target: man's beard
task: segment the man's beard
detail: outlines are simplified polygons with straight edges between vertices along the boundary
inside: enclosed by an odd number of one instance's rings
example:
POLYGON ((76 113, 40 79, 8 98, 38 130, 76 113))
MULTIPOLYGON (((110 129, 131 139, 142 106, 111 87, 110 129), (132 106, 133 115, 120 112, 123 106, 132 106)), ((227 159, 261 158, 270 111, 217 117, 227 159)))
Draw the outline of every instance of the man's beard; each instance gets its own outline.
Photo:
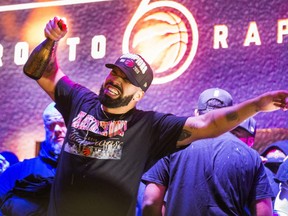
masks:
POLYGON ((62 145, 62 143, 53 143, 52 150, 55 155, 59 155, 61 151, 62 145))
POLYGON ((62 140, 63 141, 58 141, 54 140, 54 138, 50 135, 46 136, 46 140, 45 147, 44 147, 46 152, 53 156, 58 155, 60 154, 62 146, 64 141, 62 140))
POLYGON ((113 99, 106 95, 105 96, 103 85, 102 85, 100 89, 99 96, 99 101, 106 107, 111 108, 115 108, 122 107, 128 105, 131 100, 132 100, 133 96, 133 95, 126 96, 124 97, 120 97, 116 99, 113 99))

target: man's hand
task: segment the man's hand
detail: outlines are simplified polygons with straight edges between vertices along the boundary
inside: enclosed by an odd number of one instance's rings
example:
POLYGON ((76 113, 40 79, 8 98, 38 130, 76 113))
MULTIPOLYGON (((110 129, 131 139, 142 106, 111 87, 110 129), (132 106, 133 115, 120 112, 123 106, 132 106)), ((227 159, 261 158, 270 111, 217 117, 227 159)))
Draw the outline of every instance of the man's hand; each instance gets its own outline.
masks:
POLYGON ((46 37, 52 39, 52 40, 57 41, 64 37, 68 31, 67 23, 66 22, 66 18, 61 18, 61 19, 58 17, 54 17, 53 19, 49 20, 49 21, 46 25, 44 32, 46 37))
POLYGON ((285 112, 288 108, 288 91, 283 90, 281 91, 276 91, 268 92, 259 96, 260 97, 255 98, 256 102, 256 106, 257 106, 259 110, 257 111, 267 112, 274 111, 279 109, 283 109, 285 112))

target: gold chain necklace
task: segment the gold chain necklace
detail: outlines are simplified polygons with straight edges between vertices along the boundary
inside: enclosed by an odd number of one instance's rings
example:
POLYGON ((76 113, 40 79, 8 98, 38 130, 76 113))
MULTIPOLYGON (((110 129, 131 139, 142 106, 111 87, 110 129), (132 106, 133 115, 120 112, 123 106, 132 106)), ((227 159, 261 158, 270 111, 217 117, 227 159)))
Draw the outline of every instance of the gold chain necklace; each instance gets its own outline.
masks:
POLYGON ((107 119, 109 119, 109 118, 105 112, 103 108, 103 105, 101 103, 101 110, 103 114, 104 114, 107 119))
MULTIPOLYGON (((104 110, 103 107, 102 103, 101 106, 101 110, 104 115, 107 119, 111 119, 111 117, 108 117, 108 116, 104 110)), ((124 117, 126 113, 124 113, 120 115, 119 119, 122 120, 124 117)), ((116 114, 115 113, 115 115, 116 115, 116 114)))

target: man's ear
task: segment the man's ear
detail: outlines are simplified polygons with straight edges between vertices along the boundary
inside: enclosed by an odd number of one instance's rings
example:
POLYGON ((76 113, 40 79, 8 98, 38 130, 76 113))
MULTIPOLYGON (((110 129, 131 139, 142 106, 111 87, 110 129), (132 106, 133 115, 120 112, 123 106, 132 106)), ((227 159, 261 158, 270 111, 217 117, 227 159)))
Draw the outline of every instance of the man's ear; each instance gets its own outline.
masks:
POLYGON ((144 92, 143 90, 138 90, 134 95, 133 100, 138 102, 139 101, 143 98, 145 93, 144 92))

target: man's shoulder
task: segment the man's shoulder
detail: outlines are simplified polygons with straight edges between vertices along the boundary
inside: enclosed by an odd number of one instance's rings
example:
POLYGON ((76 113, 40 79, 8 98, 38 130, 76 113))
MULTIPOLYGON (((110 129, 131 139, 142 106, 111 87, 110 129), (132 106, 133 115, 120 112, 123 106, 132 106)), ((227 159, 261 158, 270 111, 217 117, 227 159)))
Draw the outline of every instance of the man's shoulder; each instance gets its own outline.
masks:
POLYGON ((240 146, 241 147, 253 150, 247 145, 247 144, 242 141, 237 137, 230 132, 227 132, 215 138, 217 140, 218 138, 219 142, 221 140, 222 142, 229 143, 233 143, 240 146))
POLYGON ((168 116, 172 114, 167 114, 151 110, 143 110, 134 108, 136 109, 129 111, 134 117, 140 118, 144 118, 148 120, 149 119, 153 120, 157 120, 166 117, 164 116, 168 116))
POLYGON ((249 155, 253 157, 253 158, 260 157, 259 153, 254 149, 250 147, 249 146, 234 135, 229 132, 226 133, 214 139, 214 145, 220 145, 224 147, 222 151, 225 152, 230 152, 228 151, 234 152, 235 155, 240 155, 238 156, 245 155, 249 155))
POLYGON ((27 159, 25 159, 15 164, 14 164, 7 169, 8 170, 11 172, 14 171, 12 172, 16 171, 15 172, 18 170, 20 170, 24 167, 30 166, 34 164, 36 164, 40 162, 41 162, 41 160, 39 156, 36 157, 27 159))

